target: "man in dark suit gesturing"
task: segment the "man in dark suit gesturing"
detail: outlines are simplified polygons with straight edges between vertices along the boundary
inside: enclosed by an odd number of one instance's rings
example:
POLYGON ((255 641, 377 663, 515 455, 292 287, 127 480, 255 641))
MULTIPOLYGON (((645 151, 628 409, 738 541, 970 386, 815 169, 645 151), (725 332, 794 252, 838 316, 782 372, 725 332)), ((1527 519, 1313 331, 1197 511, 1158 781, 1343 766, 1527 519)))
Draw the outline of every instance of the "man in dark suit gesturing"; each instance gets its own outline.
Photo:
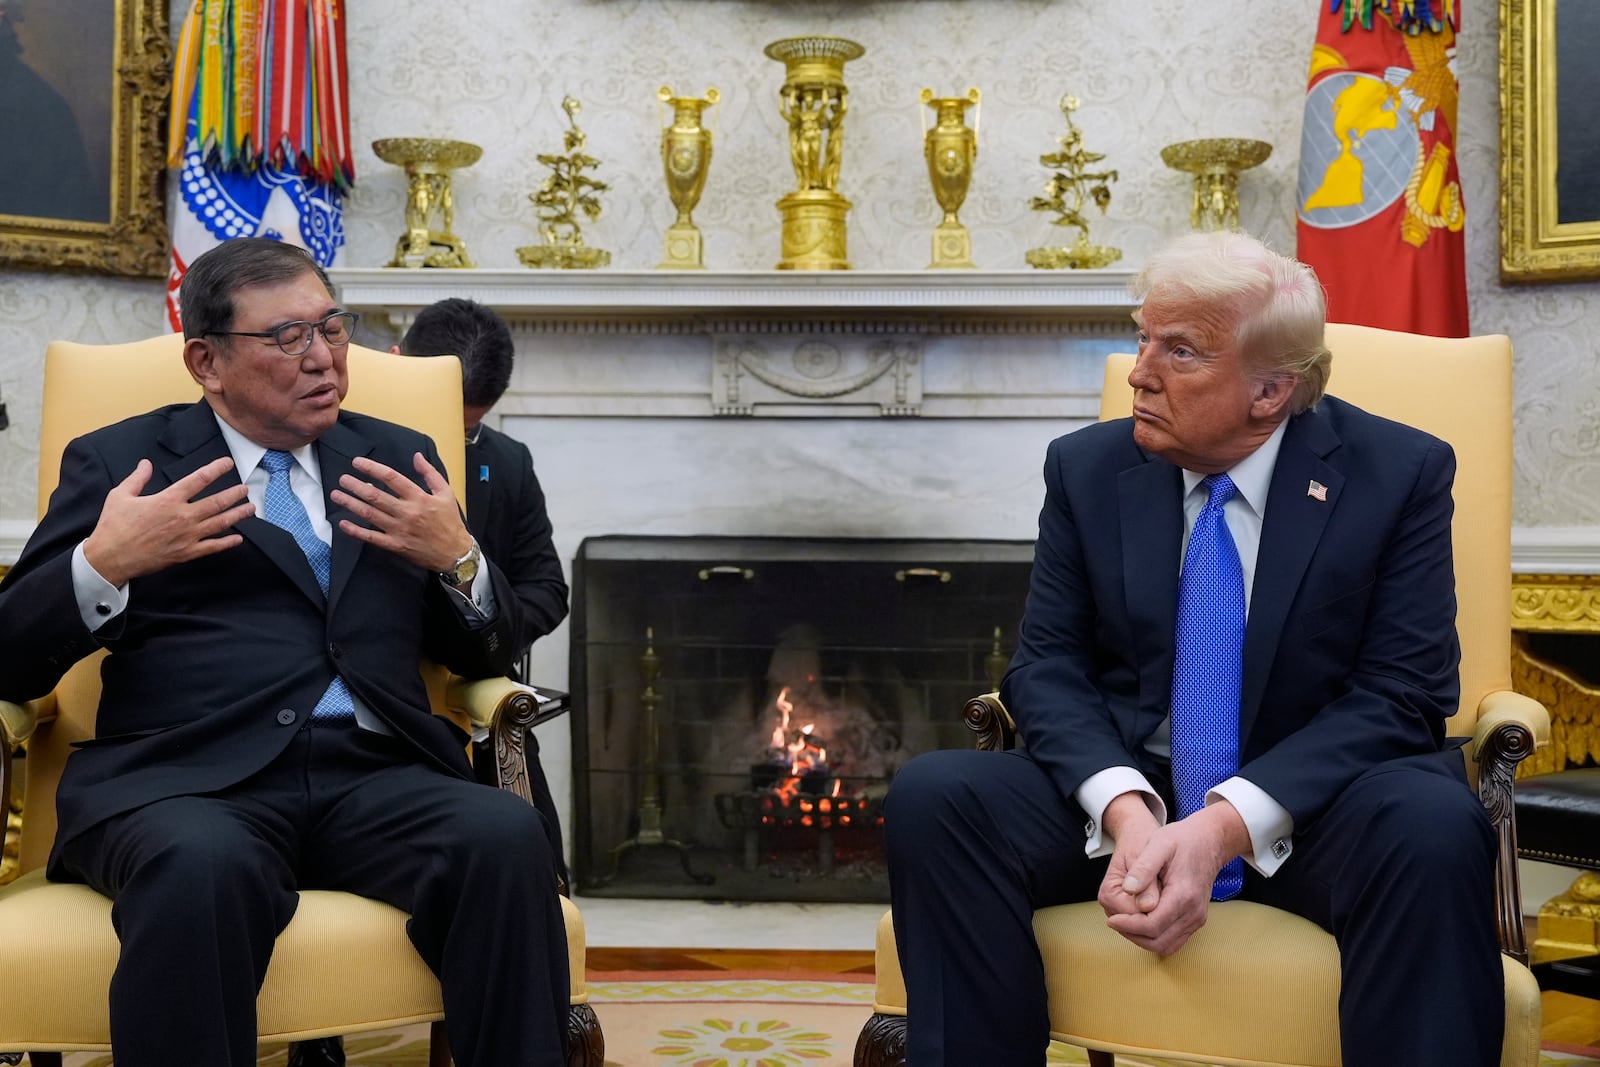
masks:
MULTIPOLYGON (((1499 1063, 1503 989, 1493 917, 1494 837, 1443 727, 1459 700, 1450 524, 1454 455, 1444 442, 1322 395, 1332 358, 1323 344, 1324 296, 1310 269, 1236 233, 1185 237, 1153 257, 1137 279, 1139 341, 1133 418, 1088 427, 1051 443, 1044 468, 1046 491, 1025 618, 1001 691, 1024 745, 1013 752, 932 752, 897 775, 885 808, 894 920, 907 991, 911 1065, 1043 1064, 1049 1036, 1044 975, 1030 920, 1036 908, 1097 898, 1117 933, 1159 955, 1175 954, 1205 921, 1210 900, 1239 895, 1303 915, 1332 932, 1341 950, 1343 1062, 1352 1067, 1404 1064, 1481 1067, 1499 1063)), ((1139 989, 1126 990, 1128 1011, 1139 1011, 1139 989)))
POLYGON ((173 1062, 244 1067, 255 1064, 255 999, 276 937, 294 914, 299 888, 337 888, 384 900, 412 914, 408 929, 419 954, 440 977, 454 1062, 479 1067, 562 1064, 568 979, 563 924, 549 849, 536 812, 514 796, 474 783, 459 730, 430 714, 418 664, 424 654, 466 676, 504 674, 520 641, 507 582, 469 536, 430 440, 401 427, 340 410, 353 317, 339 307, 323 274, 302 250, 268 240, 240 239, 222 244, 191 264, 181 293, 185 364, 204 392, 202 402, 159 409, 72 441, 48 512, 0 588, 0 695, 22 700, 44 695, 75 660, 105 647, 96 738, 69 759, 57 794, 59 829, 48 872, 52 879, 82 881, 112 898, 121 951, 110 994, 113 1055, 119 1067, 155 1067, 173 1062))

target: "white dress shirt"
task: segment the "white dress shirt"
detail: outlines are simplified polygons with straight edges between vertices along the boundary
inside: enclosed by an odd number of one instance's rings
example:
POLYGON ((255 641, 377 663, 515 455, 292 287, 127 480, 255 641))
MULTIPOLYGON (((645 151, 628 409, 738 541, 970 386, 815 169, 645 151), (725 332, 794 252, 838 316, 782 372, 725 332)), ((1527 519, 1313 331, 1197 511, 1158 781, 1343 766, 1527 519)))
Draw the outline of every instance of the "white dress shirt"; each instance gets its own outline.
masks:
MULTIPOLYGON (((1286 419, 1257 450, 1226 472, 1238 490, 1224 506, 1224 519, 1238 551, 1242 568, 1247 613, 1253 589, 1253 581, 1271 479, 1287 424, 1286 419)), ((1248 779, 1236 775, 1216 785, 1206 796, 1207 805, 1226 799, 1238 811, 1249 832, 1252 850, 1242 857, 1262 875, 1270 877, 1292 853, 1293 820, 1288 811, 1248 779)), ((1141 772, 1130 766, 1109 767, 1087 778, 1073 795, 1088 816, 1086 852, 1091 858, 1112 853, 1115 843, 1102 827, 1105 809, 1115 797, 1127 792, 1139 792, 1161 825, 1167 821, 1166 805, 1141 772)), ((1207 501, 1207 493, 1199 487, 1206 475, 1183 470, 1184 535, 1178 563, 1179 569, 1196 519, 1207 501)), ((1146 742, 1147 751, 1170 758, 1170 717, 1166 718, 1146 742)))

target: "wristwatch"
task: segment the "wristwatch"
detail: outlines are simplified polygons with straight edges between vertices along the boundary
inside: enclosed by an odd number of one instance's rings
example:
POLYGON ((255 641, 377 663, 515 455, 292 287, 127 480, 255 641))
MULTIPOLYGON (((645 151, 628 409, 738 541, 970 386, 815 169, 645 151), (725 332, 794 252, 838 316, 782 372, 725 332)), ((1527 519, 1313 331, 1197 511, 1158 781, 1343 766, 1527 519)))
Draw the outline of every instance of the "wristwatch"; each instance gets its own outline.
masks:
POLYGON ((465 554, 457 560, 449 570, 438 572, 439 576, 446 584, 460 588, 469 585, 478 574, 482 561, 482 555, 475 538, 465 554))

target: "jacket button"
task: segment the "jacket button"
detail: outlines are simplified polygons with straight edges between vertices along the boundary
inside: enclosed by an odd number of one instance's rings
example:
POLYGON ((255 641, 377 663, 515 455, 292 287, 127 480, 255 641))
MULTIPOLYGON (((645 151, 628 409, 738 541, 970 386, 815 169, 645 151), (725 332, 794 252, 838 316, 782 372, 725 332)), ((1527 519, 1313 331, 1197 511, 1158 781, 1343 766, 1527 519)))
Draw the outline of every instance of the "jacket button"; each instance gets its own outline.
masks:
POLYGON ((290 709, 282 709, 277 713, 276 718, 278 723, 285 726, 293 724, 297 718, 296 712, 290 709))
POLYGON ((333 659, 338 659, 342 657, 342 647, 337 641, 329 644, 328 649, 330 654, 333 659))

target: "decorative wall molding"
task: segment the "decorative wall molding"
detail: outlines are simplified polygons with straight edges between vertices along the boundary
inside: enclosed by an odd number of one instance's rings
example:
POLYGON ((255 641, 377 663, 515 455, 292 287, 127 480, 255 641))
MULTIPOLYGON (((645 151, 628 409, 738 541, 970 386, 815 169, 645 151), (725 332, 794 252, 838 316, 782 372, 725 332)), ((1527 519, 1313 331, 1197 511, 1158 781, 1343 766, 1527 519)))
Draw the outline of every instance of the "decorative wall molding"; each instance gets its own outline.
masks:
POLYGON ((1512 571, 1520 575, 1600 575, 1600 526, 1517 526, 1512 530, 1512 571))
POLYGON ((716 340, 711 385, 713 412, 718 415, 754 415, 761 409, 786 409, 796 406, 807 415, 850 415, 868 412, 886 416, 920 416, 923 386, 921 340, 885 337, 863 344, 836 344, 829 340, 809 338, 785 345, 780 337, 776 345, 765 343, 766 339, 737 338, 716 340))

